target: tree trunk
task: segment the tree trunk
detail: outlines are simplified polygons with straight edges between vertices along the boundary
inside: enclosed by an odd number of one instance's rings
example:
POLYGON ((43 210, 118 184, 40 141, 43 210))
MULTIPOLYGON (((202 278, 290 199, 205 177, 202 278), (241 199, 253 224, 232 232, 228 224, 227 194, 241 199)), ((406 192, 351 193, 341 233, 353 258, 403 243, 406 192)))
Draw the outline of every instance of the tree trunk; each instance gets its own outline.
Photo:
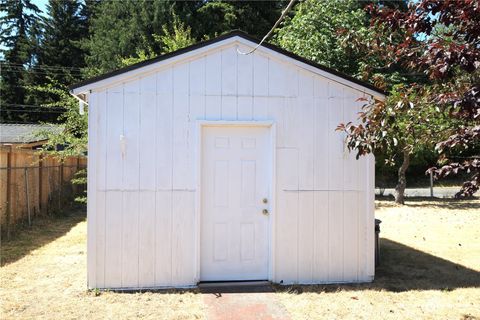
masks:
POLYGON ((395 202, 399 204, 404 204, 404 196, 406 185, 406 176, 405 174, 409 166, 410 162, 410 155, 409 151, 405 150, 403 152, 403 162, 399 169, 398 170, 398 182, 395 188, 395 192, 394 196, 395 198, 395 202))

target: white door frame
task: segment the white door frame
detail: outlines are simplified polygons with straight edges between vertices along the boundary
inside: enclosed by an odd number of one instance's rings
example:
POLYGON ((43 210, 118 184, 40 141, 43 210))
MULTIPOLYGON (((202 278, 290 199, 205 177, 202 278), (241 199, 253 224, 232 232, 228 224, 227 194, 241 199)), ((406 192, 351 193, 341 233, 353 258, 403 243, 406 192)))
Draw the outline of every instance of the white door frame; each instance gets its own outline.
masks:
POLYGON ((275 237, 276 215, 276 127, 274 121, 264 121, 210 120, 196 120, 197 127, 196 130, 197 135, 196 152, 196 178, 195 217, 195 237, 196 241, 195 250, 195 260, 196 266, 195 283, 200 282, 201 223, 202 193, 201 187, 202 183, 202 152, 203 148, 202 143, 202 131, 203 127, 236 127, 240 126, 247 127, 265 127, 269 128, 270 134, 270 182, 270 194, 269 198, 271 199, 268 232, 268 245, 269 249, 268 258, 268 280, 272 281, 274 279, 275 261, 275 237))

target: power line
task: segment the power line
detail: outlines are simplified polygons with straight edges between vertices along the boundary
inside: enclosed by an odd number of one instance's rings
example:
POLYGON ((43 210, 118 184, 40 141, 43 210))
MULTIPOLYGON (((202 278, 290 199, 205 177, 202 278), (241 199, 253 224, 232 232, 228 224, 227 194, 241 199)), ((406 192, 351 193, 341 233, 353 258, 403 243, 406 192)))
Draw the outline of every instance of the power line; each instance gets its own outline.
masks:
POLYGON ((21 64, 6 62, 0 62, 0 65, 6 65, 11 66, 20 67, 28 69, 34 68, 49 69, 66 69, 82 71, 82 70, 89 69, 86 67, 72 67, 62 66, 42 65, 37 65, 29 66, 25 67, 25 65, 21 64))
POLYGON ((247 55, 252 53, 257 50, 268 37, 272 34, 274 30, 280 23, 285 17, 288 12, 292 8, 295 1, 296 0, 291 0, 285 9, 282 11, 281 15, 270 30, 254 48, 246 53, 242 52, 237 48, 237 53, 244 55, 247 55))
POLYGON ((66 111, 67 110, 63 111, 55 110, 50 111, 44 110, 1 110, 0 113, 8 113, 12 112, 17 113, 44 113, 48 114, 55 113, 65 113, 66 111))
POLYGON ((18 104, 2 103, 0 106, 20 107, 23 108, 41 108, 58 109, 60 108, 65 109, 65 107, 54 107, 42 105, 34 105, 22 104, 18 104))
POLYGON ((59 71, 61 70, 55 71, 54 70, 48 71, 35 70, 17 69, 18 70, 12 69, 3 69, 2 72, 9 73, 21 73, 48 74, 55 74, 60 75, 58 74, 69 75, 81 75, 81 72, 75 71, 70 71, 72 72, 66 71, 59 71))

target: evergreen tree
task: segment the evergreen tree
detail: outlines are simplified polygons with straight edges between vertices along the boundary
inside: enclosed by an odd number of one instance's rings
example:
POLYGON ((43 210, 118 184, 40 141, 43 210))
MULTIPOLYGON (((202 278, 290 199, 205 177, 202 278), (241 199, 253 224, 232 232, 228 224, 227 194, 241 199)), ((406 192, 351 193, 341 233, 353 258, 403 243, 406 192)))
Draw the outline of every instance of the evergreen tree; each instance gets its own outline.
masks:
POLYGON ((47 6, 47 17, 43 19, 43 35, 38 54, 38 66, 43 72, 43 80, 36 83, 42 83, 49 81, 48 78, 56 80, 64 85, 68 85, 82 78, 81 70, 85 65, 85 52, 82 47, 82 42, 88 35, 88 21, 82 15, 84 7, 79 0, 50 0, 47 6))
POLYGON ((191 24, 194 35, 198 39, 205 37, 211 38, 238 28, 251 35, 260 39, 270 30, 289 1, 275 1, 205 1, 202 5, 195 13, 191 24))
POLYGON ((88 45, 89 53, 87 57, 87 64, 92 75, 115 69, 122 65, 125 58, 142 58, 137 54, 141 52, 156 55, 169 50, 169 48, 164 48, 165 41, 158 41, 158 37, 167 36, 164 26, 173 26, 177 17, 187 28, 191 28, 191 34, 195 42, 222 34, 235 29, 241 29, 254 36, 261 38, 273 25, 278 18, 282 9, 288 1, 281 0, 271 1, 176 1, 154 0, 127 0, 125 1, 103 1, 98 7, 95 17, 92 21, 92 33, 88 45))
POLYGON ((40 10, 29 0, 2 0, 0 3, 0 41, 3 47, 1 50, 3 57, 1 64, 1 99, 2 107, 1 120, 4 121, 8 113, 8 118, 20 116, 17 111, 22 111, 21 109, 13 112, 7 112, 6 108, 13 104, 23 104, 27 103, 25 86, 28 78, 26 75, 28 67, 32 65, 34 58, 34 53, 35 39, 37 35, 39 15, 40 10))
POLYGON ((174 12, 182 12, 178 15, 182 21, 185 16, 190 16, 190 8, 193 8, 196 2, 179 2, 156 0, 127 0, 125 1, 105 1, 100 3, 91 24, 92 33, 87 45, 89 52, 86 59, 92 75, 115 69, 122 65, 123 58, 136 56, 137 52, 147 52, 151 49, 158 54, 161 50, 159 43, 154 36, 162 34, 162 27, 173 21, 174 12))

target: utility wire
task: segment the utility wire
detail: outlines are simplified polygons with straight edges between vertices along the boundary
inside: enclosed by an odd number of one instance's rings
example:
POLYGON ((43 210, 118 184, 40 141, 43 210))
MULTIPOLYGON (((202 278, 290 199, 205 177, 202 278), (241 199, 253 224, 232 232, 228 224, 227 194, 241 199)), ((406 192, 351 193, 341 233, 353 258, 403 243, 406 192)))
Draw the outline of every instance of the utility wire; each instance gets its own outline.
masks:
POLYGON ((10 107, 28 108, 42 108, 53 109, 57 109, 61 108, 64 109, 64 107, 58 107, 41 105, 37 105, 19 104, 1 103, 0 106, 1 107, 5 106, 10 107))
POLYGON ((295 0, 291 0, 285 9, 283 10, 281 15, 274 25, 270 30, 254 48, 250 51, 246 52, 241 52, 237 47, 237 51, 239 54, 246 55, 250 54, 256 51, 262 44, 266 39, 270 37, 270 36, 276 28, 285 17, 286 15, 290 10, 293 6, 295 0))
POLYGON ((44 113, 48 114, 55 113, 63 113, 67 110, 64 111, 54 110, 49 111, 45 110, 3 110, 0 112, 4 113, 8 113, 12 112, 17 113, 44 113))
POLYGON ((89 69, 85 67, 84 68, 78 67, 76 67, 58 66, 46 65, 40 65, 26 66, 22 64, 13 63, 0 61, 0 65, 5 65, 9 66, 20 67, 28 69, 34 68, 47 69, 66 69, 82 71, 82 70, 89 69))

